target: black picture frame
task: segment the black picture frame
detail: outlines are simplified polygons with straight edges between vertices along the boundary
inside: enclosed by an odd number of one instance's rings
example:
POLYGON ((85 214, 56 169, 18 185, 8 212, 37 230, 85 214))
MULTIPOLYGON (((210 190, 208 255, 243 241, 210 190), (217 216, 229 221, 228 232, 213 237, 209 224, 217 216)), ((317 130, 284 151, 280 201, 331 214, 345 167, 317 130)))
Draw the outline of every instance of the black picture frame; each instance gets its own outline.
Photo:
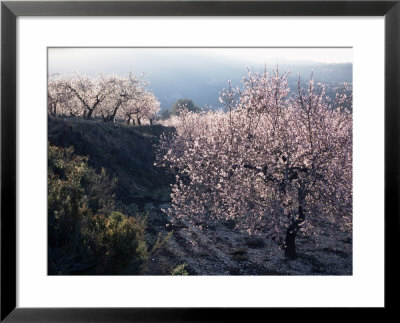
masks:
MULTIPOLYGON (((275 311, 278 315, 287 316, 288 308, 272 309, 250 309, 204 308, 200 309, 168 308, 64 308, 60 309, 40 308, 17 308, 16 273, 16 165, 16 135, 17 131, 16 116, 16 22, 17 16, 384 16, 385 22, 385 187, 385 309, 376 309, 375 314, 381 319, 382 311, 396 310, 396 303, 394 293, 399 281, 396 263, 399 254, 397 238, 399 237, 399 208, 400 152, 399 148, 400 108, 400 1, 380 1, 100 1, 59 2, 55 1, 38 2, 34 1, 5 1, 1 3, 1 286, 1 321, 10 322, 93 322, 167 322, 206 321, 235 321, 246 315, 247 321, 264 320, 268 314, 264 311, 275 311)), ((300 310, 290 309, 289 314, 300 310)), ((329 309, 329 315, 336 315, 329 309)))

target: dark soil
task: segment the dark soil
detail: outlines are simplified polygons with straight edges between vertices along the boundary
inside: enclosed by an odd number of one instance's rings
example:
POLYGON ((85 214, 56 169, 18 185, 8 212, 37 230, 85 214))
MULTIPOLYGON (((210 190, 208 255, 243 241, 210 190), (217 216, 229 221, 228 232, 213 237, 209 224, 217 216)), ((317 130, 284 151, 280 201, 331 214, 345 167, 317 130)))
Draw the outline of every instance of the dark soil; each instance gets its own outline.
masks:
MULTIPOLYGON (((164 247, 155 253, 149 261, 147 275, 169 275, 176 266, 187 263, 187 271, 193 275, 352 275, 352 248, 351 239, 348 239, 348 234, 342 233, 338 234, 339 239, 323 235, 317 237, 305 236, 300 234, 296 240, 298 256, 295 260, 285 259, 282 245, 266 237, 250 236, 246 233, 230 228, 223 224, 217 224, 211 229, 199 230, 195 229, 189 230, 188 222, 183 222, 179 225, 167 227, 160 225, 157 230, 164 231, 173 230, 173 234, 164 247)), ((166 216, 160 212, 154 211, 150 214, 150 218, 162 218, 166 216)))

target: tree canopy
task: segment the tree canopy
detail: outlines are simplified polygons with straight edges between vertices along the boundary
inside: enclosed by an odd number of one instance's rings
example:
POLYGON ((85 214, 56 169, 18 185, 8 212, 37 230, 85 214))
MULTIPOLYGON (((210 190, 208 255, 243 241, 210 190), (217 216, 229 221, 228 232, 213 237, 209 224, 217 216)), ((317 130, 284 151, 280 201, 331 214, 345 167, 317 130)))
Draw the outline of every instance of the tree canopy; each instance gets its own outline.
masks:
POLYGON ((186 109, 191 112, 200 112, 201 109, 190 99, 186 98, 180 98, 182 99, 178 99, 173 105, 171 109, 171 114, 174 115, 179 115, 180 111, 184 109, 186 109))
POLYGON ((187 110, 181 111, 175 125, 177 134, 164 138, 159 149, 159 164, 170 167, 176 175, 172 196, 172 207, 166 211, 174 220, 189 219, 193 225, 201 227, 213 220, 234 219, 239 229, 247 230, 251 235, 266 231, 269 236, 284 237, 285 253, 288 258, 296 257, 295 238, 298 231, 318 233, 327 225, 345 230, 349 230, 352 214, 352 114, 346 106, 352 101, 347 97, 339 95, 333 103, 325 95, 324 87, 315 88, 312 76, 306 89, 301 87, 299 77, 297 93, 291 95, 288 87, 287 74, 250 73, 243 80, 243 88, 229 88, 221 92, 220 100, 226 107, 226 111, 193 113, 187 110))

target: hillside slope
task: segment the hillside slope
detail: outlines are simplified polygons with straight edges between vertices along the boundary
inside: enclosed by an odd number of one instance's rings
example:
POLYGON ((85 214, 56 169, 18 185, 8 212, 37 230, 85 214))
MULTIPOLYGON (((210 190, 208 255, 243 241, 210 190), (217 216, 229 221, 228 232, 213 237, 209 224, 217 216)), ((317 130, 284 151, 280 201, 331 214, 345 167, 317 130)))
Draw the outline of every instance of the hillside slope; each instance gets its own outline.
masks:
POLYGON ((58 118, 48 117, 48 141, 53 145, 64 147, 73 146, 77 155, 89 156, 89 165, 99 171, 102 167, 118 179, 116 191, 116 199, 127 205, 133 203, 142 208, 147 203, 157 204, 170 201, 170 184, 174 179, 161 169, 154 166, 155 153, 154 146, 162 132, 171 133, 174 129, 158 125, 134 127, 123 124, 111 124, 99 121, 70 118, 58 118))

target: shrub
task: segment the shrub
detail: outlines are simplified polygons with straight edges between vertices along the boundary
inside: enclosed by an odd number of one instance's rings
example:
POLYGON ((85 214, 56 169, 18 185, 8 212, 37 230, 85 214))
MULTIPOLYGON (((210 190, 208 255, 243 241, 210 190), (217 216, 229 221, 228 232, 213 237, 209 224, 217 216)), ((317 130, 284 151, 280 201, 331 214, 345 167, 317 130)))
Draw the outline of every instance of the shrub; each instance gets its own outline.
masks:
POLYGON ((145 226, 144 219, 124 216, 124 214, 114 211, 108 217, 103 215, 97 215, 89 219, 89 223, 85 236, 90 237, 90 244, 93 254, 98 260, 98 273, 117 274, 139 273, 141 266, 147 259, 148 253, 144 237, 145 233, 145 226))
POLYGON ((187 264, 182 264, 177 266, 172 270, 171 275, 186 276, 190 274, 186 271, 187 264))
POLYGON ((115 207, 113 191, 115 187, 116 180, 109 177, 103 168, 98 175, 88 164, 88 157, 74 155, 74 148, 62 148, 49 145, 48 161, 48 274, 112 274, 123 273, 136 274, 140 272, 141 265, 145 262, 148 256, 147 247, 145 240, 146 218, 139 216, 127 216, 117 211, 115 207))

